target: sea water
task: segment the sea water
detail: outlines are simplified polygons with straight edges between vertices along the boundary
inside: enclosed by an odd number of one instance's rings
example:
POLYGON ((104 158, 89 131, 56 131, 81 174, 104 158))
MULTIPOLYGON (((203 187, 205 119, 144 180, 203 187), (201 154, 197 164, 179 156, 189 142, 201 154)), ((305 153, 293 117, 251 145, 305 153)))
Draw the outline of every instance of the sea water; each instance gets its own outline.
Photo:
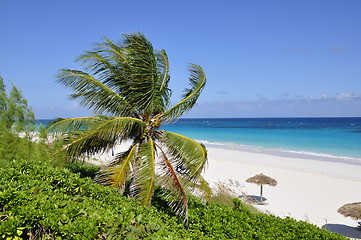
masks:
MULTIPOLYGON (((306 156, 318 157, 322 156, 330 158, 339 158, 356 160, 361 163, 361 118, 198 118, 196 119, 180 119, 173 123, 161 126, 161 129, 177 133, 196 140, 205 142, 214 146, 238 148, 245 150, 260 150, 275 153, 286 153, 302 154, 306 156)), ((40 120, 41 124, 45 124, 51 120, 40 120)))
POLYGON ((223 118, 221 119, 179 119, 177 122, 163 126, 162 129, 184 135, 193 139, 226 146, 232 145, 248 149, 262 148, 263 150, 296 153, 307 155, 331 157, 355 158, 361 162, 361 118, 235 118, 223 118))

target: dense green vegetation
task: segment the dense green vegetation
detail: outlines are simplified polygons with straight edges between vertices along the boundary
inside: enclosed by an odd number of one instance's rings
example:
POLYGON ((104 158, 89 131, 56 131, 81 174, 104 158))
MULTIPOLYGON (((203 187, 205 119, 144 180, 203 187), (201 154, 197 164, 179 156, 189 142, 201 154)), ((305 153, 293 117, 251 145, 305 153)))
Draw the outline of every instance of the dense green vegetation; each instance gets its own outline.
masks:
POLYGON ((1 238, 12 237, 26 238, 65 239, 222 239, 346 239, 338 235, 304 222, 297 222, 290 218, 284 219, 263 214, 253 214, 248 211, 239 200, 235 200, 235 208, 217 204, 205 204, 194 197, 190 197, 189 208, 189 228, 187 229, 178 218, 167 213, 161 194, 157 194, 155 206, 159 208, 141 206, 134 200, 123 197, 114 189, 95 184, 88 178, 83 178, 64 168, 54 168, 49 161, 23 160, 13 160, 7 167, 0 169, 1 178, 0 183, 0 234, 1 238))

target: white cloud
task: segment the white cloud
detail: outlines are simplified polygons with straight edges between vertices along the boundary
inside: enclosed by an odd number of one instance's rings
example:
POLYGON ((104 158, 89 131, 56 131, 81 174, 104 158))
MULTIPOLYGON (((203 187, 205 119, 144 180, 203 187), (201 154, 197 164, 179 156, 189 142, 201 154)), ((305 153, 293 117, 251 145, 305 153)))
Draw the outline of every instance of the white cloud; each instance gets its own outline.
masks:
POLYGON ((359 97, 355 94, 353 93, 339 93, 336 97, 337 99, 344 100, 348 100, 359 97))
POLYGON ((184 117, 339 117, 346 116, 361 117, 361 96, 354 93, 342 93, 332 96, 324 94, 317 96, 302 97, 300 96, 269 100, 269 99, 262 98, 257 100, 249 101, 239 100, 241 101, 205 102, 199 104, 188 114, 184 117))
MULTIPOLYGON (((184 117, 235 117, 340 117, 344 116, 361 117, 361 95, 350 92, 346 93, 340 93, 334 96, 323 94, 316 96, 292 96, 289 94, 283 94, 280 99, 268 99, 259 95, 257 100, 242 100, 206 102, 199 103, 188 113, 183 116, 184 117)), ((56 105, 33 108, 37 118, 42 119, 61 117, 74 117, 91 116, 92 112, 81 106, 77 103, 73 101, 66 105, 56 105)))

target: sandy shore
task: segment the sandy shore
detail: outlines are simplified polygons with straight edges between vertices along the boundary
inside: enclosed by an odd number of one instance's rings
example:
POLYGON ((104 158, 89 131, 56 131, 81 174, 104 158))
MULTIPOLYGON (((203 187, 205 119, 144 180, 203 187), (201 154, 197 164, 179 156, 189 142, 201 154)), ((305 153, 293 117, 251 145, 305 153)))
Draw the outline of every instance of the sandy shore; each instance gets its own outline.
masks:
POLYGON ((289 216, 298 220, 303 220, 321 227, 325 225, 326 229, 342 233, 348 237, 361 238, 361 231, 354 228, 358 224, 354 220, 345 217, 337 213, 337 209, 346 203, 356 202, 361 201, 361 164, 353 164, 345 163, 341 158, 340 162, 336 159, 332 162, 325 161, 321 159, 312 159, 309 156, 302 158, 302 154, 296 157, 288 154, 280 155, 267 154, 260 151, 246 151, 227 149, 208 145, 209 165, 204 175, 207 181, 211 184, 218 182, 223 182, 231 186, 229 179, 239 182, 242 187, 231 187, 240 194, 244 191, 247 195, 260 196, 260 187, 254 184, 246 183, 246 179, 260 173, 270 176, 278 181, 278 185, 274 187, 265 185, 263 189, 263 195, 266 199, 267 204, 256 206, 261 210, 282 217, 289 216))

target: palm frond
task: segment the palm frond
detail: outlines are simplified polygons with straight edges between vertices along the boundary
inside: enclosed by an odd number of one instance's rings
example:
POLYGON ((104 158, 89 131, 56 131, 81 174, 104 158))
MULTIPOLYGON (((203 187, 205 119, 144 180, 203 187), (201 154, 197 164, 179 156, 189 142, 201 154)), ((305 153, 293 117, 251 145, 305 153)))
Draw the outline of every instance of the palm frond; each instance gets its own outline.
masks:
POLYGON ((116 117, 96 116, 98 117, 73 119, 68 119, 60 121, 51 126, 51 129, 69 130, 73 130, 64 141, 67 143, 66 148, 69 155, 75 157, 81 154, 94 154, 94 153, 107 151, 123 141, 129 139, 135 139, 140 137, 143 133, 145 125, 143 121, 135 118, 125 117, 116 117))
MULTIPOLYGON (((101 44, 97 44, 96 51, 88 51, 79 57, 77 61, 82 61, 87 71, 90 71, 96 79, 111 89, 128 102, 139 115, 150 115, 159 113, 164 111, 169 101, 170 91, 168 88, 169 76, 169 67, 167 55, 164 50, 155 51, 151 43, 147 40, 143 34, 139 33, 135 34, 124 34, 125 39, 120 46, 107 39, 101 44)), ((91 91, 86 91, 87 98, 91 97, 91 91)), ((77 94, 72 97, 79 97, 77 94)))
POLYGON ((91 72, 94 76, 98 76, 98 80, 107 86, 126 99, 130 97, 126 94, 129 87, 128 83, 130 78, 132 78, 132 71, 127 60, 125 50, 123 46, 119 46, 111 41, 110 39, 106 38, 103 43, 96 45, 96 51, 87 51, 79 57, 76 61, 81 61, 85 67, 86 70, 91 72))
POLYGON ((160 71, 160 73, 162 76, 162 78, 160 82, 160 87, 157 89, 160 91, 168 90, 169 92, 168 84, 170 79, 169 74, 169 63, 167 54, 165 50, 161 49, 161 50, 156 51, 157 64, 160 71))
POLYGON ((115 92, 110 88, 104 84, 99 81, 89 74, 81 71, 66 69, 62 69, 57 76, 58 82, 63 84, 63 85, 72 89, 75 93, 71 95, 72 98, 81 100, 80 103, 81 105, 94 110, 95 112, 100 114, 107 113, 118 116, 132 116, 134 112, 133 106, 124 98, 115 92))
POLYGON ((176 171, 172 165, 171 161, 168 158, 165 152, 159 147, 157 148, 160 149, 160 156, 161 160, 160 162, 161 168, 159 172, 160 182, 162 187, 168 190, 165 194, 165 198, 168 202, 170 206, 175 212, 179 216, 183 217, 185 225, 188 225, 188 199, 182 185, 181 181, 178 176, 176 171))
POLYGON ((98 174, 96 178, 96 182, 101 184, 110 186, 118 189, 119 193, 123 194, 126 182, 131 170, 131 163, 136 155, 137 149, 137 145, 133 144, 127 151, 120 153, 116 155, 115 161, 110 164, 109 167, 104 170, 102 170, 100 174, 98 174))
POLYGON ((134 177, 130 191, 130 195, 135 198, 139 199, 144 205, 149 206, 154 192, 155 180, 155 147, 152 139, 147 139, 149 140, 138 144, 138 150, 136 159, 133 165, 133 177, 134 177))
POLYGON ((190 88, 184 90, 183 99, 175 105, 173 106, 169 109, 163 114, 163 118, 167 121, 171 121, 178 118, 184 113, 192 108, 196 103, 206 83, 206 78, 205 74, 203 70, 200 66, 193 64, 191 64, 189 70, 191 74, 190 78, 189 79, 190 88))
POLYGON ((169 104, 170 103, 171 91, 168 87, 169 81, 170 81, 169 70, 169 66, 168 57, 165 50, 160 50, 155 53, 157 59, 158 75, 158 80, 156 83, 156 93, 153 101, 155 107, 153 111, 153 115, 156 115, 165 111, 169 104))
POLYGON ((76 131, 81 130, 87 130, 93 128, 98 125, 102 123, 101 119, 98 117, 93 117, 86 117, 70 118, 66 119, 60 118, 52 122, 48 129, 50 132, 61 133, 76 131))
POLYGON ((196 193, 197 196, 201 196, 204 199, 208 199, 210 198, 212 194, 212 190, 207 182, 200 173, 197 178, 192 181, 189 181, 189 178, 183 174, 180 174, 178 177, 183 186, 184 189, 187 193, 194 194, 196 193))
POLYGON ((103 56, 102 51, 86 51, 85 53, 79 56, 76 60, 77 61, 82 61, 82 64, 85 65, 85 70, 89 71, 90 72, 94 74, 92 75, 98 75, 101 77, 98 79, 106 79, 110 77, 114 77, 118 75, 120 73, 119 68, 117 68, 107 56, 103 56))
POLYGON ((127 60, 132 71, 132 78, 129 80, 130 92, 132 96, 131 100, 136 102, 132 102, 141 110, 146 114, 149 115, 152 113, 154 107, 153 100, 155 96, 156 92, 156 83, 158 80, 158 76, 157 61, 152 44, 145 38, 143 34, 139 33, 135 34, 125 34, 124 47, 127 54, 127 60))
POLYGON ((194 188, 198 188, 204 192, 204 193, 209 194, 211 191, 208 184, 202 176, 201 174, 205 167, 207 163, 207 151, 204 145, 184 136, 175 133, 164 131, 162 142, 167 149, 167 154, 170 154, 171 163, 174 167, 181 181, 182 185, 190 191, 194 190, 194 188))

